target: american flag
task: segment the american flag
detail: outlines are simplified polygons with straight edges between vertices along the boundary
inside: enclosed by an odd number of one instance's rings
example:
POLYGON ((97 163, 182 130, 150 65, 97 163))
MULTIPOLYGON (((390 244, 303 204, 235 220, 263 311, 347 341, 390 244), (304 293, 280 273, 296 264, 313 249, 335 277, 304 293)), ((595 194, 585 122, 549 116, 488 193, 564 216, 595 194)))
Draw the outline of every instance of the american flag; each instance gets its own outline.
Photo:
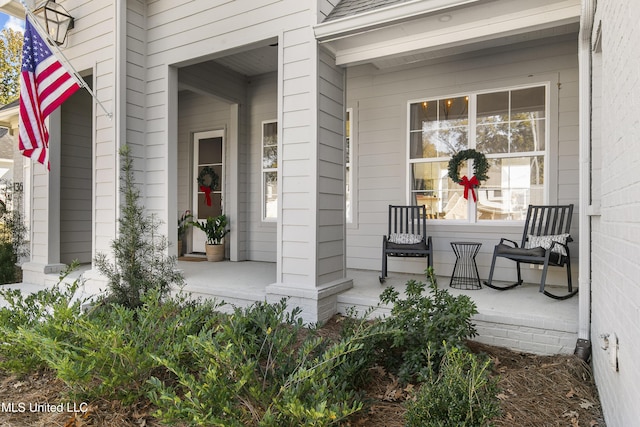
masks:
POLYGON ((44 120, 80 87, 76 80, 65 69, 54 55, 27 18, 25 26, 20 85, 19 140, 19 148, 23 155, 49 167, 49 159, 48 150, 49 134, 44 120))

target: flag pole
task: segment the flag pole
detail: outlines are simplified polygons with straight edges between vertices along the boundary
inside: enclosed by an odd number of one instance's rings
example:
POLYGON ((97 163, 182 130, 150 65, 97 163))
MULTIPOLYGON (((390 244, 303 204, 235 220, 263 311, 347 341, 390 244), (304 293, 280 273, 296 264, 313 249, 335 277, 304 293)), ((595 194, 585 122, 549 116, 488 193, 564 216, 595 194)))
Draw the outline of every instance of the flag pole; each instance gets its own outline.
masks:
POLYGON ((96 96, 91 88, 86 83, 63 53, 58 47, 57 43, 53 40, 51 38, 47 31, 43 28, 38 20, 29 8, 24 0, 20 0, 20 1, 24 8, 26 13, 42 38, 43 33, 50 46, 54 48, 56 53, 62 57, 66 66, 72 70, 71 74, 74 78, 80 87, 88 91, 88 92, 101 108, 111 121, 113 114, 107 110, 103 104, 96 96))

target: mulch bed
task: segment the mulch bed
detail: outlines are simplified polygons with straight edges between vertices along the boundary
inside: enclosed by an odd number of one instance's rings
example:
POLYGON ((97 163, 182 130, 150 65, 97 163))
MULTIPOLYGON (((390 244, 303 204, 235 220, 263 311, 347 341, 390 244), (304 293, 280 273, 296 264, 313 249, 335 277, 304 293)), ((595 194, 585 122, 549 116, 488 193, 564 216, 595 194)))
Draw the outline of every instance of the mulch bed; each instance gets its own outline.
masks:
MULTIPOLYGON (((470 342, 471 350, 488 354, 494 361, 494 374, 499 376, 500 399, 502 416, 494 422, 495 427, 534 426, 605 427, 602 414, 598 396, 589 368, 580 358, 570 355, 541 356, 516 352, 502 348, 470 342)), ((156 427, 162 425, 149 416, 153 409, 145 402, 125 407, 116 402, 103 401, 91 402, 74 402, 65 397, 66 387, 49 372, 40 372, 21 377, 0 373, 0 427, 82 427, 87 426, 156 427), (66 405, 62 413, 47 411, 31 412, 28 404, 47 403, 54 405, 69 402, 76 405, 77 410, 86 408, 87 412, 68 413, 66 405), (19 403, 26 404, 25 411, 20 411, 19 403), (14 411, 9 407, 12 402, 14 411)), ((351 421, 350 426, 404 427, 404 402, 410 395, 413 385, 402 387, 395 377, 378 366, 370 370, 371 381, 365 391, 370 404, 367 410, 351 421)), ((322 335, 333 336, 340 328, 336 317, 323 327, 322 335)))

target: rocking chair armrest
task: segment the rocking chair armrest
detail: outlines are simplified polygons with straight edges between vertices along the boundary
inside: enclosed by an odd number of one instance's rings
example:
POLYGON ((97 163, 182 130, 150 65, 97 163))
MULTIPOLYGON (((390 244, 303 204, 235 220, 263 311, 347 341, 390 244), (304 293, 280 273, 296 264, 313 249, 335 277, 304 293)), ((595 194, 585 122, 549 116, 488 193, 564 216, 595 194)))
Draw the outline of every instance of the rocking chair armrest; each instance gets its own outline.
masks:
POLYGON ((501 244, 505 243, 503 242, 508 242, 512 244, 514 248, 518 248, 518 243, 512 240, 505 238, 501 238, 500 243, 501 244))

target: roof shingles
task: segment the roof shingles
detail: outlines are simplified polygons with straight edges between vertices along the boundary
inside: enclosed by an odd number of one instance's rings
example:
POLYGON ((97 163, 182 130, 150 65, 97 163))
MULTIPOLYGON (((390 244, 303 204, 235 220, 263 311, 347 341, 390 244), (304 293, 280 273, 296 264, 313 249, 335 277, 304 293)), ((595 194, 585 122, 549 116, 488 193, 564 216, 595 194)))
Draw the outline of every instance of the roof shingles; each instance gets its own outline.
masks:
POLYGON ((324 22, 328 21, 355 15, 363 13, 384 7, 396 4, 411 1, 409 0, 341 0, 326 18, 324 22))

